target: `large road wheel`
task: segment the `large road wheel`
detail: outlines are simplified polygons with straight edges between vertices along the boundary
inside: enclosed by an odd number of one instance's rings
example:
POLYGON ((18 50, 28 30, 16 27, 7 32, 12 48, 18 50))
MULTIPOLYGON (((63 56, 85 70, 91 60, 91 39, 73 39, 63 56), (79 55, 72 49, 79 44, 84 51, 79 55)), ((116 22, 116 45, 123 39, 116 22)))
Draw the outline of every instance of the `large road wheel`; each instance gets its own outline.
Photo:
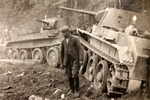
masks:
POLYGON ((103 92, 107 90, 107 77, 108 69, 108 65, 107 61, 103 60, 101 60, 97 65, 96 70, 95 68, 94 79, 94 86, 97 91, 99 91, 103 92))
POLYGON ((7 59, 11 59, 11 56, 12 50, 7 48, 5 50, 5 58, 7 59))
POLYGON ((57 67, 57 66, 59 63, 59 52, 57 48, 55 47, 50 48, 47 52, 46 57, 46 59, 48 64, 52 67, 57 67))
POLYGON ((93 82, 94 78, 94 70, 98 62, 98 61, 97 57, 93 56, 89 59, 86 70, 86 77, 85 75, 86 79, 87 79, 92 82, 93 82))
POLYGON ((39 63, 43 63, 44 59, 44 55, 42 50, 39 48, 37 48, 33 50, 32 54, 32 58, 33 60, 37 60, 39 63))
POLYGON ((14 59, 19 59, 19 50, 17 49, 13 49, 11 54, 11 58, 14 59))
POLYGON ((83 75, 86 71, 86 67, 88 62, 88 55, 87 51, 84 50, 83 65, 80 67, 79 74, 79 75, 83 75))
POLYGON ((19 54, 19 59, 23 60, 27 60, 29 57, 28 51, 26 50, 21 50, 19 54))

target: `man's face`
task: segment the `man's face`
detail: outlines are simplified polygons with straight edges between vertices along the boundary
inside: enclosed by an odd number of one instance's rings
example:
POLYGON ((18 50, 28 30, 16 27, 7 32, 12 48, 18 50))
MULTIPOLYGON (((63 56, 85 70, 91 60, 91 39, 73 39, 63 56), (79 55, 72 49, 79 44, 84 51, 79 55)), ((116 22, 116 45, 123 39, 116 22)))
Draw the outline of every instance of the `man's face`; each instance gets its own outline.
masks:
POLYGON ((63 32, 62 34, 65 38, 69 38, 70 34, 68 30, 67 32, 63 32))

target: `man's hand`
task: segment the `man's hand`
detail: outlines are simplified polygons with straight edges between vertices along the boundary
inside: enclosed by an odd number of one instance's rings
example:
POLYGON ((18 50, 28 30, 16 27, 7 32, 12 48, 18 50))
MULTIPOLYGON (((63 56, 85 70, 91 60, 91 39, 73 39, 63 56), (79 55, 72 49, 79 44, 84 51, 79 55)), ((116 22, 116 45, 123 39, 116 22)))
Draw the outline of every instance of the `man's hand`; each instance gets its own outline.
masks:
POLYGON ((79 61, 79 65, 82 66, 83 65, 83 61, 79 61))
POLYGON ((64 69, 64 67, 61 63, 60 68, 60 69, 64 69))

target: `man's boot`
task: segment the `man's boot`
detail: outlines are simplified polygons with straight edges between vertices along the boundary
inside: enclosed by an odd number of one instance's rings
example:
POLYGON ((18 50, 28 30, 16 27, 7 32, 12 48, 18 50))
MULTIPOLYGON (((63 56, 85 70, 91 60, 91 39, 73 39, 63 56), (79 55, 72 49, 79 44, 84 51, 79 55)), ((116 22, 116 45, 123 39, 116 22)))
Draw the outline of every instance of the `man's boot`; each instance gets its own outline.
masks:
POLYGON ((74 88, 75 92, 74 90, 74 96, 75 98, 79 96, 79 78, 75 78, 73 80, 74 84, 74 88))
POLYGON ((69 85, 71 90, 67 93, 67 95, 71 95, 69 94, 74 93, 74 85, 73 78, 71 77, 68 78, 69 81, 69 85))

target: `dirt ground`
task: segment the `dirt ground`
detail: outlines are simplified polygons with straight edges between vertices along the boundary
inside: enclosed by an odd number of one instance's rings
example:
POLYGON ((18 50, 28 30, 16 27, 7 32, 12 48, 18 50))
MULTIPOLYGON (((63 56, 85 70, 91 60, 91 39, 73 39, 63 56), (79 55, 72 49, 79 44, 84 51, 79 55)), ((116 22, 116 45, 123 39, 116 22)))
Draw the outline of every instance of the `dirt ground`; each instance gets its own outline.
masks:
MULTIPOLYGON (((92 88, 92 83, 91 83, 88 81, 82 76, 80 76, 80 94, 79 98, 73 98, 73 96, 67 94, 69 90, 67 79, 67 78, 64 73, 64 70, 57 68, 53 68, 47 65, 48 64, 28 63, 22 63, 14 62, 13 60, 13 63, 7 62, 0 62, 0 100, 29 100, 29 97, 32 95, 36 96, 44 98, 42 99, 45 100, 144 100, 144 95, 145 95, 143 91, 141 93, 141 90, 126 94, 121 97, 116 98, 112 98, 107 96, 105 92, 101 96, 97 97, 94 96, 95 92, 93 86, 92 88)), ((30 100, 43 100, 41 99, 31 99, 30 97, 30 100)))

